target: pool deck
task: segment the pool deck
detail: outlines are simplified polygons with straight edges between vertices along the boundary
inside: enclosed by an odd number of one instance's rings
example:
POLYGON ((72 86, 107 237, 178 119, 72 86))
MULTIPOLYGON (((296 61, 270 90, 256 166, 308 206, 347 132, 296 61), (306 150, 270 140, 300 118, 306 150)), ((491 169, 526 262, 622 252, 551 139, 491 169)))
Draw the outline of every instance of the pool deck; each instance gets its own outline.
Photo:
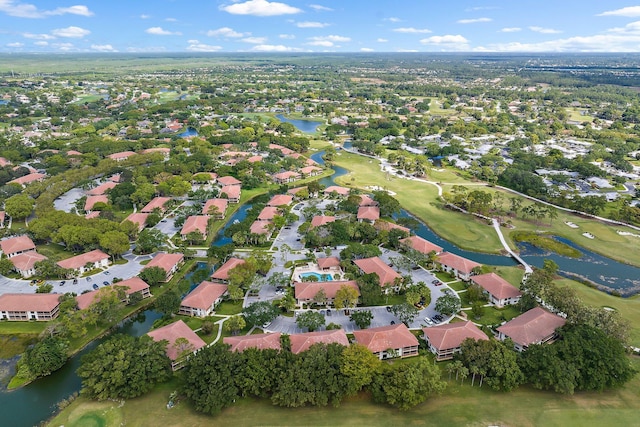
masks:
POLYGON ((338 280, 342 280, 344 274, 342 270, 338 267, 333 267, 323 270, 322 271, 316 263, 309 263, 305 266, 300 266, 295 268, 293 272, 292 279, 293 282, 299 282, 303 281, 301 275, 307 273, 314 273, 320 276, 325 275, 331 275, 333 281, 338 280), (336 278, 339 277, 340 279, 336 278))

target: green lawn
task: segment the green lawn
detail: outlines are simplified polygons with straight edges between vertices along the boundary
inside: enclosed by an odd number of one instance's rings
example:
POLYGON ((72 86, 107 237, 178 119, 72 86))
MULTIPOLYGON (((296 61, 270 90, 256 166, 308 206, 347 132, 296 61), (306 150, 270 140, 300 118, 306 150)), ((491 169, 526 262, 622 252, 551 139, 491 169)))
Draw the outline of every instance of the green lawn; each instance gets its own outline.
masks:
POLYGON ((443 282, 450 282, 454 280, 456 278, 447 272, 439 271, 437 272, 435 272, 436 277, 443 282))
POLYGON ((240 313, 242 310, 242 301, 236 301, 238 302, 230 301, 224 301, 219 304, 215 311, 218 315, 234 315, 240 313))
MULTIPOLYGON (((328 407, 282 408, 273 406, 268 400, 242 399, 216 417, 207 416, 195 412, 186 401, 169 410, 165 408, 169 394, 178 388, 176 380, 159 386, 152 392, 140 398, 127 400, 123 406, 118 402, 93 402, 81 396, 47 425, 55 427, 62 425, 69 427, 90 426, 140 426, 153 425, 194 427, 215 425, 219 427, 253 426, 257 425, 372 426, 428 425, 453 427, 498 425, 505 426, 592 426, 597 427, 637 425, 640 408, 640 375, 636 377, 623 388, 600 393, 578 393, 568 396, 522 387, 509 393, 495 392, 486 387, 470 387, 470 378, 462 385, 456 381, 448 381, 448 386, 441 396, 433 397, 423 404, 403 413, 384 405, 372 403, 365 393, 343 402, 340 407, 328 407)), ((634 364, 640 369, 640 359, 634 358, 634 364)))
POLYGON ((467 287, 465 283, 461 281, 457 281, 447 285, 456 291, 460 291, 466 289, 467 287))
MULTIPOLYGON (((495 325, 503 322, 504 321, 508 321, 517 316, 521 314, 521 313, 516 307, 512 306, 508 306, 501 309, 493 307, 483 307, 483 316, 479 320, 471 319, 475 322, 484 325, 495 325)), ((470 315, 470 312, 467 314, 470 315)))
POLYGON ((62 246, 55 243, 46 243, 48 244, 38 245, 37 248, 37 252, 55 261, 59 261, 77 255, 72 252, 68 251, 62 246))
POLYGON ((0 359, 7 359, 22 353, 25 351, 28 346, 37 342, 38 334, 14 334, 12 335, 0 335, 0 359))

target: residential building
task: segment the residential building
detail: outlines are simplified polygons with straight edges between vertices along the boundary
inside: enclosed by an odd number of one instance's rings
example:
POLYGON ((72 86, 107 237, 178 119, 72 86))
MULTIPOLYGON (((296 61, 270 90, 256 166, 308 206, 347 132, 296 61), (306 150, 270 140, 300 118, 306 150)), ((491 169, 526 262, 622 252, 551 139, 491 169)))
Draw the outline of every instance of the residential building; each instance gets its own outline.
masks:
POLYGON ((301 178, 301 176, 299 173, 292 171, 284 171, 286 172, 281 172, 273 175, 273 180, 278 184, 284 184, 292 182, 301 178))
POLYGON ((303 305, 314 302, 314 299, 319 292, 323 291, 326 297, 326 305, 332 305, 338 291, 344 286, 354 289, 358 296, 360 296, 359 288, 356 281, 352 280, 350 281, 328 281, 324 282, 320 281, 316 282, 294 282, 295 292, 295 296, 298 306, 302 307, 303 305))
POLYGON ((336 268, 340 266, 340 260, 336 257, 321 257, 323 258, 318 258, 317 257, 316 262, 321 271, 327 271, 333 268, 336 268))
POLYGON ((36 250, 36 247, 32 240, 26 235, 19 236, 10 238, 0 241, 0 248, 2 252, 7 258, 11 258, 22 253, 36 250))
POLYGON ((350 189, 348 188, 337 186, 330 186, 326 188, 325 188, 323 192, 325 196, 329 196, 336 195, 344 197, 348 196, 350 192, 350 189))
POLYGON ((84 209, 87 213, 93 210, 96 204, 101 203, 105 204, 105 205, 109 203, 109 198, 105 195, 99 195, 95 196, 89 196, 87 197, 85 202, 84 209))
POLYGON ((308 350, 312 345, 321 343, 326 345, 336 343, 346 347, 349 347, 349 341, 344 330, 340 329, 336 329, 334 330, 319 331, 297 334, 293 334, 289 336, 291 344, 291 352, 294 354, 298 354, 308 350))
POLYGON ((222 176, 224 177, 219 177, 218 176, 217 181, 222 187, 229 186, 241 186, 242 182, 239 180, 231 176, 222 176))
POLYGON ((129 221, 136 225, 138 229, 139 232, 143 230, 145 228, 146 224, 147 218, 149 215, 149 213, 145 213, 137 212, 129 215, 125 220, 125 221, 129 221))
POLYGON ((9 259, 14 266, 14 270, 20 274, 25 279, 30 277, 36 274, 35 264, 40 261, 48 259, 47 257, 38 253, 34 249, 14 256, 9 259))
POLYGON ((266 235, 268 240, 272 234, 270 225, 273 223, 270 221, 265 221, 257 220, 252 223, 249 230, 250 234, 266 235))
POLYGON ((24 188, 27 185, 33 182, 38 182, 43 181, 46 177, 46 175, 38 172, 34 172, 29 174, 12 180, 7 183, 10 184, 14 183, 20 185, 24 188))
POLYGON ((487 335, 480 330, 476 325, 469 321, 438 325, 422 329, 424 338, 431 352, 436 356, 436 361, 445 360, 453 358, 454 354, 460 352, 460 348, 463 341, 468 338, 476 340, 488 340, 487 335))
POLYGON ((116 182, 108 181, 88 191, 87 192, 86 194, 90 196, 96 196, 103 195, 107 193, 107 191, 112 189, 118 184, 114 183, 116 182))
POLYGON ((471 276, 471 282, 483 288, 489 299, 489 301, 497 307, 504 307, 504 306, 518 303, 522 295, 522 294, 519 290, 504 279, 493 272, 486 274, 471 276))
POLYGON ((188 316, 205 317, 213 314, 215 307, 222 301, 223 296, 227 294, 227 285, 220 284, 207 281, 203 281, 184 298, 180 306, 179 314, 188 316))
POLYGON ((337 217, 333 216, 330 216, 318 215, 313 217, 310 223, 309 230, 314 228, 317 227, 322 226, 335 221, 337 217))
POLYGON ((503 341, 509 337, 514 343, 514 348, 520 352, 527 349, 531 344, 540 344, 552 342, 557 336, 556 330, 561 327, 566 323, 566 319, 551 313, 540 307, 536 307, 528 311, 497 328, 499 340, 503 341))
POLYGON ((185 240, 189 233, 196 232, 201 235, 203 240, 206 240, 208 233, 208 222, 210 217, 206 215, 194 215, 188 217, 184 223, 180 233, 183 240, 185 240))
POLYGON ((259 214, 257 218, 258 221, 265 221, 269 222, 273 221, 274 217, 279 214, 279 209, 276 207, 265 206, 259 214))
POLYGON ((57 262, 57 265, 62 268, 72 270, 78 274, 84 274, 85 272, 93 269, 104 268, 108 267, 110 258, 108 254, 96 249, 92 251, 57 262))
POLYGON ((204 206, 202 212, 203 215, 210 215, 216 219, 224 219, 225 215, 228 205, 229 201, 227 199, 219 198, 208 199, 204 206))
POLYGON ((375 206, 359 206, 357 214, 357 219, 360 223, 365 221, 374 224, 380 217, 380 211, 379 207, 375 206))
POLYGON ((300 169, 300 172, 303 177, 309 177, 318 175, 322 173, 322 168, 316 166, 310 165, 312 166, 307 166, 300 169))
POLYGON ((361 195, 360 198, 359 207, 378 207, 379 203, 367 195, 361 195))
POLYGON ((438 262, 443 270, 455 276, 456 277, 465 281, 469 281, 473 273, 473 269, 482 265, 475 262, 449 252, 442 252, 438 257, 438 262))
POLYGON ((411 236, 404 239, 398 240, 403 244, 417 251, 426 255, 433 251, 437 254, 440 254, 443 250, 443 248, 419 236, 411 236))
POLYGON ((241 187, 237 185, 233 185, 229 186, 223 186, 220 191, 221 198, 225 195, 229 203, 233 203, 235 204, 239 203, 241 196, 241 187))
POLYGON ((266 206, 269 207, 274 207, 287 206, 291 204, 293 200, 293 196, 291 195, 279 194, 273 196, 266 206))
POLYGON ((419 344, 418 340, 403 323, 393 325, 352 331, 357 343, 365 346, 374 354, 381 359, 385 359, 399 357, 404 358, 418 355, 418 348, 419 344))
POLYGON ((176 253, 172 254, 168 253, 160 253, 153 258, 143 269, 154 267, 160 267, 165 271, 166 275, 164 282, 168 282, 178 270, 184 261, 184 255, 180 253, 176 253))
POLYGON ((248 335, 225 337, 223 339, 223 343, 231 346, 229 351, 242 353, 245 349, 253 348, 260 350, 264 350, 268 349, 279 350, 281 349, 281 343, 280 341, 281 333, 267 333, 263 334, 248 335))
POLYGON ((125 151, 123 152, 119 152, 111 154, 107 156, 109 159, 114 160, 117 162, 120 162, 126 160, 130 157, 136 154, 135 152, 131 151, 125 151))
POLYGON ((60 295, 56 294, 37 293, 33 294, 17 294, 7 293, 0 296, 0 320, 19 321, 28 321, 32 320, 39 321, 48 321, 57 317, 59 313, 59 299, 60 295))
POLYGON ((386 264, 383 260, 378 257, 367 258, 354 260, 354 262, 364 274, 368 274, 375 273, 378 277, 380 282, 380 286, 383 287, 385 293, 396 287, 396 282, 402 278, 402 276, 386 264))
POLYGON ((411 231, 409 228, 393 223, 388 221, 380 220, 376 220, 374 223, 374 227, 376 230, 383 231, 399 230, 409 235, 411 231))
POLYGON ((238 266, 245 263, 245 259, 235 258, 230 258, 219 268, 213 273, 211 277, 212 281, 217 283, 228 284, 229 276, 229 271, 238 266))
POLYGON ((166 209, 165 205, 172 199, 169 197, 155 197, 146 205, 139 212, 146 213, 152 213, 156 208, 160 210, 160 212, 164 213, 166 209))
POLYGON ((185 362, 191 354, 197 353, 197 351, 206 346, 206 343, 191 329, 181 320, 175 322, 147 333, 153 340, 158 342, 163 341, 167 341, 166 354, 172 362, 172 368, 174 371, 183 367, 185 362), (187 340, 188 344, 183 348, 175 344, 178 338, 183 338, 187 340))
MULTIPOLYGON (((151 296, 150 291, 150 286, 140 278, 135 277, 130 279, 113 284, 114 287, 122 287, 125 291, 124 297, 122 300, 123 303, 128 303, 130 296, 135 293, 139 293, 143 299, 151 296)), ((80 294, 76 298, 78 309, 82 310, 86 309, 95 302, 97 297, 101 294, 101 289, 96 290, 80 294)))

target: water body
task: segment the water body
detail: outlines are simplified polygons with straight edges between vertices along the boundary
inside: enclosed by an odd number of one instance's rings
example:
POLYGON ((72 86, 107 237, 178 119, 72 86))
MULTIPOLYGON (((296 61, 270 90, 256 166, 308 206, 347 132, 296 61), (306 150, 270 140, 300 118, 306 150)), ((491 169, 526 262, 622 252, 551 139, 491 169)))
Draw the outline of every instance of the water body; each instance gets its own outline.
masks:
POLYGON ((317 131, 318 126, 322 125, 322 122, 306 120, 290 119, 287 118, 281 114, 276 116, 276 118, 281 121, 293 124, 296 128, 302 132, 307 133, 313 133, 317 131))
POLYGON ((187 130, 177 135, 179 137, 183 138, 195 136, 198 136, 198 134, 197 130, 191 127, 188 127, 187 130))
POLYGON ((8 103, 8 101, 6 100, 0 100, 0 105, 7 105, 8 103))
POLYGON ((211 244, 214 246, 222 246, 229 243, 232 243, 232 239, 224 236, 224 231, 228 228, 235 222, 240 222, 246 218, 248 211, 252 208, 253 204, 245 204, 238 209, 229 219, 223 228, 221 228, 211 244))
MULTIPOLYGON (((0 407, 2 411, 0 425, 16 427, 37 425, 50 417, 57 409, 57 403, 74 393, 79 391, 81 387, 81 380, 76 374, 82 356, 93 349, 107 338, 106 337, 93 342, 72 358, 59 370, 47 377, 38 380, 22 388, 9 392, 0 393, 0 407)), ((135 336, 140 336, 149 331, 154 321, 162 316, 151 310, 147 310, 118 328, 117 332, 135 336)))

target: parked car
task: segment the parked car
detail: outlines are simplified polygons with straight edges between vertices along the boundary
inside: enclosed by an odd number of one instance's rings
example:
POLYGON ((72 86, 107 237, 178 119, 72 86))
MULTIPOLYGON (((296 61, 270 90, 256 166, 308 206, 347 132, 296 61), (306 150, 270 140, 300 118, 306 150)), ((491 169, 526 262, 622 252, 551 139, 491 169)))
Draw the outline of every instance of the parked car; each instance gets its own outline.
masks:
POLYGON ((94 290, 98 290, 99 289, 98 285, 94 283, 92 286, 94 290))
POLYGON ((91 278, 90 277, 86 277, 86 281, 89 282, 91 281, 91 278))
POLYGON ((385 307, 387 312, 391 312, 391 306, 387 306, 385 307))
POLYGON ((424 319, 427 324, 427 325, 432 326, 434 325, 434 323, 429 317, 425 317, 424 319))
POLYGON ((106 286, 110 285, 111 284, 107 281, 103 281, 103 285, 106 286))
POLYGON ((395 325, 395 321, 392 320, 390 323, 390 325, 395 325))
POLYGON ((61 280, 63 281, 60 281, 59 286, 61 286, 65 285, 66 281, 65 280, 61 280))
POLYGON ((107 269, 107 271, 104 271, 105 276, 106 275, 110 275, 110 273, 107 269))
POLYGON ((327 316, 331 316, 332 314, 331 310, 327 310, 327 316))
POLYGON ((77 284, 78 283, 78 279, 76 278, 73 279, 73 284, 77 284))

